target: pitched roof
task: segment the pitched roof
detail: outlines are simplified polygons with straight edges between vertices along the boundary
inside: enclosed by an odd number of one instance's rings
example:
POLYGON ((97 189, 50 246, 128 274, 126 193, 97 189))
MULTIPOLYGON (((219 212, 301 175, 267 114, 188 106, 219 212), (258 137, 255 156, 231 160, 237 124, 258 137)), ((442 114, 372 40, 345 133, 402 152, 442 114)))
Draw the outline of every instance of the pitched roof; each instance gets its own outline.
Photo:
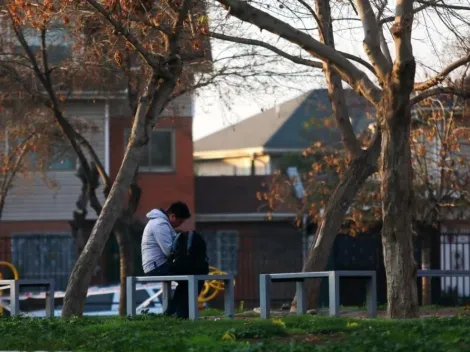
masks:
MULTIPOLYGON (((217 151, 262 147, 268 149, 305 149, 314 142, 322 142, 326 144, 333 144, 340 141, 340 136, 334 125, 331 103, 330 103, 327 89, 317 89, 253 116, 234 125, 221 130, 199 140, 195 141, 194 148, 195 152, 217 151)), ((355 132, 358 133, 366 128, 371 121, 367 118, 367 114, 373 111, 364 98, 360 97, 351 90, 346 90, 347 103, 355 132)))

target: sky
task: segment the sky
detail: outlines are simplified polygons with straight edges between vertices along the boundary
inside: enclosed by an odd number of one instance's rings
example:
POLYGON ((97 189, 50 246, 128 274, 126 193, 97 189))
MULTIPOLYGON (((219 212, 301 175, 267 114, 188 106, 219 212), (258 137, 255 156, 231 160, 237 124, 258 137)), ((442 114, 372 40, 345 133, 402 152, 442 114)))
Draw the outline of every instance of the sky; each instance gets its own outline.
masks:
MULTIPOLYGON (((219 93, 211 89, 201 90, 195 100, 195 105, 193 125, 193 138, 197 140, 220 129, 231 126, 244 119, 260 112, 264 109, 270 108, 277 104, 282 103, 299 95, 303 92, 316 88, 325 87, 322 79, 309 80, 307 84, 301 80, 297 83, 295 88, 277 88, 269 94, 252 92, 232 94, 222 101, 219 97, 219 93), (229 107, 224 101, 230 100, 229 107)), ((424 65, 438 71, 448 63, 451 58, 451 54, 445 50, 451 36, 451 32, 441 25, 437 24, 432 15, 418 20, 413 32, 413 48, 417 61, 421 63, 419 72, 417 74, 417 80, 425 79, 424 65)), ((335 37, 337 49, 366 58, 362 45, 363 31, 355 21, 355 29, 335 28, 335 37)), ((273 36, 265 32, 260 33, 259 29, 251 25, 244 24, 244 36, 252 38, 261 39, 272 42, 273 36)), ((223 43, 212 41, 213 58, 217 56, 227 48, 223 43)), ((392 57, 394 49, 393 45, 389 45, 392 57)), ((241 23, 236 19, 231 19, 232 23, 241 23)), ((275 38, 277 44, 280 38, 275 38)), ((388 36, 387 41, 391 41, 388 36)))

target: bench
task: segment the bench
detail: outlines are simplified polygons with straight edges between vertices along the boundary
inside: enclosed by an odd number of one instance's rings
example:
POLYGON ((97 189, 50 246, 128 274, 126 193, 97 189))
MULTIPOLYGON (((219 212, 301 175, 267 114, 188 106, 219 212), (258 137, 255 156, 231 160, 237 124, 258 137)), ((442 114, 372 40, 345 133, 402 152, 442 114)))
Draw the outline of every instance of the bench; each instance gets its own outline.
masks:
POLYGON ((367 295, 366 297, 367 311, 369 317, 376 317, 377 313, 377 302, 376 275, 376 271, 325 271, 321 272, 282 273, 278 274, 264 274, 260 275, 260 303, 261 319, 268 319, 270 316, 271 300, 271 282, 296 282, 297 315, 306 314, 306 304, 305 279, 322 278, 328 278, 329 282, 329 316, 340 316, 339 281, 339 277, 363 277, 368 278, 367 285, 367 295))
POLYGON ((50 279, 39 279, 35 280, 31 279, 21 279, 17 280, 0 280, 0 290, 10 289, 10 305, 9 307, 11 316, 18 315, 20 314, 19 305, 19 293, 20 287, 45 287, 46 291, 46 317, 53 317, 54 315, 55 305, 54 301, 55 287, 54 280, 50 279))
POLYGON ((224 282, 224 302, 225 316, 232 319, 234 315, 234 294, 233 275, 178 275, 176 276, 155 276, 133 277, 127 277, 127 314, 134 317, 136 313, 135 287, 137 282, 161 282, 163 286, 163 311, 167 309, 171 293, 171 282, 188 281, 189 320, 197 320, 199 315, 198 308, 198 284, 200 281, 219 280, 224 282))

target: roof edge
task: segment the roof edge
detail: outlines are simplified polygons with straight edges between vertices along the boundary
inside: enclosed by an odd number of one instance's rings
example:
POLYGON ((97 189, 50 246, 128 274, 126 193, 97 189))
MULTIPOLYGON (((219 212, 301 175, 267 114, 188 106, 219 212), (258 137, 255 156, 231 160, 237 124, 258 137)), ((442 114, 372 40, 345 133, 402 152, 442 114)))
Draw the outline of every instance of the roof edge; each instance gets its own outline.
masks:
POLYGON ((272 221, 290 221, 295 219, 297 215, 296 213, 274 213, 270 214, 264 213, 213 213, 211 214, 196 214, 195 219, 196 222, 250 222, 257 221, 255 222, 272 221))
POLYGON ((193 152, 193 157, 197 160, 203 160, 220 159, 242 157, 252 157, 257 154, 283 153, 292 152, 302 152, 306 149, 302 148, 271 148, 258 147, 254 148, 229 149, 223 150, 214 150, 193 152))

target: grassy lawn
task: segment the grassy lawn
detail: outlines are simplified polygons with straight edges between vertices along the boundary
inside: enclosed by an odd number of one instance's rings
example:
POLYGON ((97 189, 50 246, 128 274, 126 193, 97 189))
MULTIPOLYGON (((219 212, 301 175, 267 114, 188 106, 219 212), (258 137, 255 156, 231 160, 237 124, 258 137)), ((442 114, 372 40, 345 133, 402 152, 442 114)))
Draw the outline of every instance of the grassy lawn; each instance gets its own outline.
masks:
POLYGON ((292 351, 381 351, 430 351, 435 352, 470 351, 470 316, 461 315, 451 318, 428 318, 417 320, 398 321, 333 318, 317 316, 289 316, 280 320, 276 319, 265 321, 254 319, 244 319, 228 320, 217 318, 202 320, 195 323, 156 316, 146 315, 135 318, 87 318, 66 320, 56 319, 36 319, 16 318, 0 319, 0 350, 119 351, 164 351, 168 352, 193 351, 292 351))

